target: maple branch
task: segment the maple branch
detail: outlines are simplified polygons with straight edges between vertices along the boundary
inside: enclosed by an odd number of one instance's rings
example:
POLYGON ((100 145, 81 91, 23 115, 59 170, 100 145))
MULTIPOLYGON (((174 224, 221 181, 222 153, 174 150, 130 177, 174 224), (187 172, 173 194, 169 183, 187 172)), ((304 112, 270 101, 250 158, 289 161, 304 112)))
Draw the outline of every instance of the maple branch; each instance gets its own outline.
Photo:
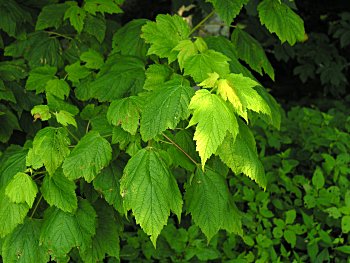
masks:
POLYGON ((183 153, 197 166, 199 165, 188 153, 184 150, 175 142, 166 135, 163 133, 162 132, 163 137, 164 137, 173 145, 177 148, 183 153))
POLYGON ((214 9, 212 12, 211 12, 201 21, 194 27, 193 28, 190 32, 189 35, 191 35, 205 23, 210 17, 214 15, 215 11, 214 9))
POLYGON ((31 219, 34 215, 38 207, 40 202, 41 202, 43 196, 42 193, 34 208, 30 216, 31 219))

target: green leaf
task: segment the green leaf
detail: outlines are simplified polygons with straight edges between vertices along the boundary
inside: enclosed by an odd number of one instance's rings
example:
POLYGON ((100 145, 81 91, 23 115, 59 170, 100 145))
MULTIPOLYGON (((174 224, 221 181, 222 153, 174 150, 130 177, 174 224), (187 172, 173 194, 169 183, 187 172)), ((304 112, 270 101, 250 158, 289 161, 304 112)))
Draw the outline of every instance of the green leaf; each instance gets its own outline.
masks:
POLYGON ((188 106, 192 96, 193 96, 194 92, 189 82, 181 77, 177 77, 163 84, 161 88, 152 93, 147 103, 144 107, 142 111, 140 126, 140 132, 144 141, 148 141, 167 129, 174 129, 181 120, 188 118, 189 114, 188 106))
POLYGON ((43 247, 39 245, 39 241, 40 231, 42 223, 41 220, 33 219, 26 219, 24 224, 18 226, 14 231, 14 232, 7 236, 4 240, 2 248, 2 255, 4 262, 11 262, 26 263, 28 262, 45 263, 49 261, 49 255, 43 247))
POLYGON ((313 174, 312 180, 312 184, 314 185, 317 190, 322 189, 325 183, 325 179, 323 175, 323 173, 320 167, 318 166, 317 166, 313 174))
POLYGON ((16 103, 16 99, 12 91, 5 86, 4 82, 0 79, 0 100, 10 101, 11 102, 16 103))
POLYGON ((184 66, 184 62, 190 57, 197 54, 198 52, 198 50, 196 46, 191 40, 187 39, 185 40, 181 40, 174 48, 174 50, 178 51, 177 60, 178 58, 179 65, 181 70, 183 70, 184 66))
POLYGON ((121 8, 119 6, 124 1, 116 0, 85 0, 84 9, 85 10, 95 16, 97 12, 101 12, 102 14, 106 13, 111 14, 118 14, 123 12, 121 8))
POLYGON ((163 64, 151 64, 146 71, 146 78, 143 89, 148 90, 155 90, 161 87, 163 83, 169 80, 170 80, 171 76, 173 72, 171 68, 163 64))
POLYGON ((98 226, 96 230, 96 235, 94 236, 90 245, 80 251, 80 254, 84 262, 92 262, 90 263, 99 262, 103 262, 105 255, 112 256, 119 258, 119 241, 118 226, 119 222, 116 221, 115 216, 113 209, 100 199, 95 203, 95 206, 98 218, 98 226))
POLYGON ((286 229, 288 230, 285 230, 283 235, 284 235, 285 240, 290 244, 292 248, 294 248, 296 244, 296 235, 294 231, 290 230, 286 229))
POLYGON ((84 24, 84 19, 85 21, 86 14, 85 10, 79 7, 75 2, 70 2, 76 4, 71 6, 66 10, 66 11, 64 15, 64 20, 68 19, 70 20, 70 24, 74 27, 79 34, 82 32, 84 24))
POLYGON ((46 127, 38 132, 35 137, 33 141, 33 150, 35 155, 39 157, 44 164, 48 172, 52 175, 61 164, 70 151, 68 147, 70 145, 70 141, 67 133, 65 129, 63 128, 46 127))
POLYGON ((86 32, 90 35, 94 37, 101 43, 102 43, 105 37, 106 29, 106 23, 105 19, 101 16, 93 16, 89 14, 87 14, 84 25, 84 32, 86 32))
POLYGON ((58 29, 61 25, 63 20, 64 15, 66 11, 69 6, 67 3, 63 3, 59 4, 53 4, 44 6, 41 11, 37 19, 35 30, 41 30, 54 27, 54 28, 58 29))
POLYGON ((58 111, 63 110, 68 112, 72 114, 72 115, 76 115, 80 112, 79 111, 78 107, 70 103, 65 101, 58 98, 54 95, 50 93, 47 93, 46 95, 47 103, 51 111, 58 111))
POLYGON ((4 81, 12 81, 26 78, 27 74, 27 68, 25 64, 24 65, 24 60, 20 59, 21 60, 4 61, 0 62, 0 78, 4 81))
POLYGON ((237 209, 234 205, 226 183, 224 177, 209 169, 206 169, 204 173, 201 169, 197 169, 193 177, 189 183, 187 183, 185 196, 186 208, 187 213, 191 213, 193 219, 196 225, 198 225, 206 236, 209 242, 212 237, 221 229, 225 229, 229 232, 233 232, 237 234, 242 234, 241 217, 237 209))
POLYGON ((51 117, 51 115, 49 107, 46 105, 36 105, 31 111, 32 116, 33 114, 34 120, 41 119, 42 121, 46 121, 50 119, 51 117))
POLYGON ((294 45, 298 41, 303 41, 305 38, 305 32, 303 20, 295 13, 292 9, 282 2, 277 0, 263 0, 258 6, 258 11, 261 24, 266 26, 266 27, 271 33, 275 33, 283 44, 286 40, 290 45, 294 45))
POLYGON ((32 148, 30 148, 27 155, 26 160, 26 165, 27 167, 31 167, 36 170, 44 166, 44 165, 40 157, 36 155, 35 154, 32 148))
POLYGON ((143 62, 139 59, 135 57, 129 57, 116 55, 109 58, 98 74, 96 80, 91 83, 89 88, 91 89, 94 98, 97 98, 100 102, 106 101, 110 101, 121 98, 127 93, 136 94, 142 89, 144 81, 145 75, 144 71, 145 71, 143 62))
POLYGON ((184 61, 184 75, 190 75, 198 83, 208 78, 208 74, 214 72, 218 73, 222 77, 223 77, 230 73, 229 65, 228 61, 230 60, 226 56, 221 53, 209 49, 201 53, 194 55, 190 57, 184 61))
POLYGON ((233 32, 231 38, 232 41, 239 59, 241 59, 247 63, 250 67, 261 75, 263 74, 263 69, 266 74, 268 74, 271 79, 274 80, 274 70, 267 57, 264 50, 259 42, 254 38, 246 32, 242 30, 237 27, 233 32))
POLYGON ((123 213, 123 209, 122 198, 120 194, 120 185, 119 181, 122 175, 122 173, 118 166, 113 163, 107 167, 100 172, 93 181, 93 185, 96 190, 103 195, 108 204, 112 205, 118 212, 123 213))
POLYGON ((213 153, 215 153, 217 149, 223 142, 227 132, 231 133, 234 139, 238 133, 238 124, 235 116, 225 102, 220 97, 205 90, 198 90, 190 102, 189 109, 193 110, 193 116, 190 121, 189 126, 197 124, 194 136, 194 140, 196 140, 196 148, 200 155, 203 168, 205 163, 213 153))
POLYGON ((239 123, 239 132, 236 138, 234 138, 229 133, 224 140, 222 144, 218 149, 216 153, 227 166, 236 174, 243 173, 258 183, 261 187, 266 188, 266 184, 267 184, 263 165, 259 159, 256 148, 255 140, 253 135, 249 128, 241 121, 239 123))
POLYGON ((75 120, 73 115, 69 112, 62 110, 61 110, 57 113, 55 113, 56 118, 57 122, 63 125, 64 126, 68 126, 68 124, 70 124, 77 128, 77 124, 75 120))
POLYGON ((70 90, 69 84, 65 81, 66 80, 54 78, 56 79, 51 79, 47 81, 45 88, 46 92, 49 93, 50 93, 63 100, 66 98, 64 97, 68 97, 70 90))
POLYGON ((343 246, 335 247, 334 249, 338 251, 346 254, 350 254, 350 246, 345 246, 347 245, 343 246))
POLYGON ((206 0, 211 3, 212 3, 215 9, 215 10, 223 21, 228 25, 230 25, 235 17, 239 14, 241 9, 242 9, 243 5, 245 5, 250 1, 248 0, 234 0, 236 1, 228 0, 206 0))
POLYGON ((142 33, 141 37, 145 39, 145 42, 151 44, 150 48, 148 50, 148 55, 154 54, 162 58, 168 58, 169 63, 175 61, 177 56, 177 51, 173 50, 181 40, 185 40, 189 37, 190 29, 188 25, 183 18, 177 15, 173 16, 160 14, 156 18, 156 22, 148 21, 142 28, 142 33))
POLYGON ((78 83, 80 79, 83 79, 90 75, 90 70, 85 67, 80 65, 80 61, 78 61, 73 64, 65 66, 65 70, 68 74, 68 79, 74 83, 78 83))
POLYGON ((0 190, 0 222, 2 222, 0 225, 0 238, 5 236, 9 234, 15 229, 17 225, 22 224, 29 210, 29 206, 25 203, 21 203, 17 204, 10 201, 10 200, 5 193, 5 190, 0 190))
POLYGON ((145 42, 140 36, 141 34, 141 30, 142 26, 146 24, 147 19, 135 19, 125 25, 116 32, 113 36, 112 47, 115 52, 119 52, 123 55, 137 56, 143 59, 146 57, 147 50, 145 42))
POLYGON ((225 101, 228 100, 233 106, 236 112, 248 122, 248 109, 259 113, 263 113, 269 115, 271 114, 271 111, 265 100, 259 95, 253 87, 260 85, 255 81, 247 77, 245 77, 241 74, 232 74, 232 73, 228 75, 227 74, 226 79, 222 79, 218 81, 218 92, 225 101))
POLYGON ((139 112, 140 110, 135 97, 131 96, 131 97, 124 98, 119 100, 114 100, 109 107, 107 114, 107 119, 111 124, 116 126, 120 125, 126 131, 133 135, 135 135, 139 124, 140 114, 139 112))
POLYGON ((94 209, 88 201, 80 199, 78 208, 74 214, 68 213, 54 207, 50 207, 45 211, 43 224, 40 235, 40 241, 46 249, 50 251, 52 259, 53 261, 57 257, 63 257, 74 247, 79 247, 82 249, 86 249, 90 243, 93 235, 94 237, 96 226, 96 213, 94 209))
POLYGON ((350 232, 350 216, 348 215, 344 216, 343 215, 341 222, 341 228, 343 233, 345 234, 350 232))
POLYGON ((4 112, 0 116, 0 124, 1 122, 0 129, 0 142, 4 142, 3 143, 7 142, 10 138, 13 132, 13 130, 21 130, 21 129, 18 122, 17 116, 11 111, 1 104, 0 105, 0 111, 4 112))
POLYGON ((91 69, 100 69, 101 67, 104 63, 104 59, 102 55, 98 52, 92 49, 90 49, 87 51, 82 53, 80 57, 81 61, 86 62, 85 67, 91 69))
POLYGON ((29 175, 26 174, 22 172, 18 172, 9 183, 5 189, 5 193, 10 200, 15 203, 22 203, 26 202, 30 208, 32 207, 36 196, 38 192, 38 189, 36 184, 29 175))
POLYGON ((296 218, 296 212, 293 208, 292 210, 289 210, 285 212, 286 220, 285 218, 285 223, 288 224, 293 224, 296 218))
POLYGON ((112 157, 112 150, 110 145, 107 140, 102 137, 99 133, 94 131, 90 131, 81 139, 70 154, 65 160, 62 167, 65 175, 68 179, 73 180, 83 177, 87 182, 91 182, 95 177, 103 168, 107 166, 110 161, 112 157))
POLYGON ((6 150, 0 158, 0 189, 8 184, 9 181, 19 172, 24 172, 26 168, 26 157, 28 150, 22 148, 17 145, 11 145, 11 146, 6 149, 6 150))
POLYGON ((175 179, 164 162, 154 148, 147 148, 139 151, 129 160, 124 170, 123 176, 121 180, 121 194, 124 200, 124 207, 125 211, 132 209, 134 215, 137 222, 147 234, 151 236, 151 241, 155 247, 156 241, 164 225, 166 225, 171 209, 180 219, 182 208, 182 200, 180 192, 175 179))
POLYGON ((77 198, 75 191, 76 186, 74 182, 67 179, 63 174, 62 169, 58 169, 52 176, 45 176, 42 184, 41 191, 42 194, 47 203, 51 206, 55 206, 63 211, 72 213, 76 210, 78 205, 77 198))
POLYGON ((46 65, 47 66, 38 67, 30 71, 29 76, 26 83, 26 89, 29 90, 35 90, 37 94, 40 93, 44 92, 47 85, 48 81, 54 79, 57 69, 53 67, 46 65))

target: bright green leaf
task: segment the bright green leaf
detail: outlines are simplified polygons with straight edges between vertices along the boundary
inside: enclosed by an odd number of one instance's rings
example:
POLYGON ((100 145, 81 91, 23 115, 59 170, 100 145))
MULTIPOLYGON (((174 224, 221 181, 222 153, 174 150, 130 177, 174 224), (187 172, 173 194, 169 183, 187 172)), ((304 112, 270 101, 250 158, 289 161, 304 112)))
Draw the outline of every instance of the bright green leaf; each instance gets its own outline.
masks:
POLYGON ((77 208, 77 197, 75 191, 76 186, 74 182, 69 180, 65 177, 60 168, 51 176, 45 176, 42 184, 41 191, 42 194, 47 203, 52 206, 55 206, 63 211, 68 212, 74 212, 77 208))
POLYGON ((33 150, 35 155, 39 157, 44 164, 48 172, 52 175, 61 164, 70 151, 68 147, 70 145, 70 141, 67 133, 65 129, 63 128, 46 127, 38 132, 35 137, 33 143, 33 150))
POLYGON ((55 113, 56 118, 57 122, 63 125, 64 126, 68 126, 70 124, 77 128, 77 124, 73 115, 69 112, 62 110, 57 113, 55 113))
POLYGON ((139 123, 140 114, 139 112, 140 110, 137 104, 136 97, 131 96, 123 99, 113 101, 109 107, 107 114, 107 119, 111 124, 116 126, 120 125, 126 131, 135 136, 139 123))
POLYGON ((184 75, 190 75, 197 83, 201 82, 209 77, 209 73, 214 73, 214 72, 218 73, 222 77, 223 77, 230 73, 229 65, 228 61, 230 60, 226 56, 221 53, 209 49, 201 53, 191 56, 184 61, 184 75))
POLYGON ((96 15, 97 11, 103 14, 105 13, 112 14, 118 14, 123 12, 119 5, 121 5, 123 1, 117 0, 85 0, 84 9, 85 10, 93 15, 96 15))
POLYGON ((285 239, 292 247, 293 248, 295 247, 296 243, 296 235, 294 231, 290 230, 286 229, 288 230, 285 230, 283 235, 285 239))
POLYGON ((162 84, 170 79, 173 72, 171 68, 163 64, 151 64, 146 71, 146 78, 143 89, 148 90, 155 90, 162 87, 162 84))
MULTIPOLYGON (((66 11, 64 15, 64 20, 68 19, 70 20, 70 24, 76 29, 78 33, 81 33, 83 29, 84 23, 84 22, 86 15, 85 10, 76 5, 71 5, 66 11)), ((71 2, 74 3, 76 2, 71 2)))
POLYGON ((241 121, 239 123, 239 132, 236 138, 233 138, 232 135, 227 135, 222 144, 218 149, 216 153, 227 166, 236 174, 243 173, 258 183, 261 187, 266 188, 266 184, 267 184, 263 165, 259 159, 256 148, 255 140, 253 135, 249 128, 241 121))
POLYGON ((65 160, 62 167, 65 175, 68 179, 73 180, 83 177, 87 182, 91 182, 95 177, 103 168, 107 166, 110 161, 112 157, 112 150, 110 145, 107 140, 102 137, 99 133, 94 131, 91 131, 82 138, 80 140, 68 157, 65 160))
POLYGON ((282 2, 278 0, 263 0, 258 6, 258 11, 261 24, 265 25, 268 30, 272 33, 276 33, 276 34, 283 44, 286 40, 290 45, 294 45, 298 41, 303 41, 305 38, 305 32, 303 20, 295 13, 292 9, 282 2))
POLYGON ((45 88, 46 92, 49 93, 50 93, 63 100, 69 95, 70 89, 69 85, 68 84, 65 80, 56 78, 48 81, 47 82, 45 88))
POLYGON ((143 140, 148 141, 167 129, 174 129, 181 120, 185 119, 189 116, 189 112, 188 108, 190 100, 194 93, 193 89, 190 86, 189 82, 181 77, 177 77, 163 84, 161 88, 155 91, 150 97, 142 111, 140 126, 140 132, 143 140))
POLYGON ((46 121, 50 119, 51 117, 51 115, 49 107, 46 105, 36 105, 31 111, 32 116, 33 114, 34 120, 41 119, 42 121, 46 121))
POLYGON ((200 155, 203 168, 205 163, 213 153, 215 153, 218 148, 223 142, 227 132, 231 133, 234 139, 238 133, 238 125, 237 120, 232 111, 220 97, 205 90, 199 90, 192 98, 189 107, 189 109, 193 110, 193 116, 190 121, 189 126, 197 124, 194 136, 194 140, 196 140, 196 148, 200 155))
POLYGON ((293 224, 296 218, 296 212, 293 208, 292 210, 289 210, 285 212, 286 220, 285 218, 285 223, 288 224, 293 224))
POLYGON ((312 180, 312 184, 314 185, 317 190, 322 189, 325 183, 325 179, 323 175, 323 173, 320 167, 318 166, 317 166, 313 174, 312 180))
POLYGON ((341 228, 343 233, 346 234, 350 232, 350 216, 348 215, 344 216, 343 215, 341 222, 341 228))
POLYGON ((30 208, 31 207, 32 207, 36 196, 38 192, 38 189, 36 184, 29 175, 26 174, 22 172, 18 172, 9 183, 5 189, 5 193, 10 200, 15 203, 22 203, 26 202, 30 208))
POLYGON ((184 67, 184 62, 190 57, 197 54, 198 52, 196 45, 191 40, 187 39, 186 40, 182 40, 175 46, 173 50, 178 51, 177 59, 178 59, 179 64, 181 71, 184 67))
POLYGON ((212 3, 215 9, 215 10, 223 21, 228 25, 230 25, 235 17, 239 14, 241 9, 242 9, 243 5, 245 5, 250 1, 248 0, 234 0, 236 1, 228 0, 206 0, 211 3, 212 3))
POLYGON ((171 209, 180 219, 182 208, 182 200, 180 192, 175 179, 164 162, 153 148, 147 148, 141 150, 130 159, 125 167, 123 176, 121 180, 121 194, 124 200, 124 205, 125 211, 132 209, 134 215, 137 222, 147 234, 151 236, 151 240, 155 247, 157 238, 163 227, 167 222, 171 209))
POLYGON ((90 75, 90 70, 85 67, 86 66, 81 66, 79 61, 78 61, 73 64, 65 66, 65 70, 68 74, 68 79, 75 83, 79 82, 80 79, 83 79, 90 75))
POLYGON ((168 15, 161 14, 156 17, 156 22, 148 21, 142 28, 143 33, 141 36, 145 39, 146 43, 152 44, 148 50, 148 55, 154 54, 162 58, 168 58, 169 63, 175 61, 177 56, 177 51, 173 50, 178 44, 182 40, 184 40, 188 38, 190 31, 189 27, 185 20, 181 17, 177 15, 172 16, 168 15))

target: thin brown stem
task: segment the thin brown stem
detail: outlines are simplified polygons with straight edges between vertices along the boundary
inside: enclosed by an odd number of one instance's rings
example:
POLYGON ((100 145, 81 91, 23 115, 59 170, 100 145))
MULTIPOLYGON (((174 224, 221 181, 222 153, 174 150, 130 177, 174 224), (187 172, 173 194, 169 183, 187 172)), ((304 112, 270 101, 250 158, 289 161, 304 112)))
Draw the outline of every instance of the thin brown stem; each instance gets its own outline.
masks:
POLYGON ((164 138, 165 138, 173 145, 177 148, 189 158, 195 165, 199 165, 186 151, 182 149, 179 145, 166 135, 163 132, 162 134, 164 138))

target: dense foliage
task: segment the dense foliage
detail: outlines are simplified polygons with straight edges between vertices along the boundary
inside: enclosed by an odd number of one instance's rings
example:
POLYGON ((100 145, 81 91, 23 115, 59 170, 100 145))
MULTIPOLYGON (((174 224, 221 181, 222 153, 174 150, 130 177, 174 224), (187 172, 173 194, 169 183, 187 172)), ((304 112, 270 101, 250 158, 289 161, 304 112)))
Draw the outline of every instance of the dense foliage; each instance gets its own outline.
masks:
POLYGON ((325 87, 324 92, 339 96, 346 92, 348 62, 341 50, 349 45, 348 13, 344 13, 329 28, 333 38, 324 42, 335 47, 332 52, 319 58, 312 45, 326 37, 315 34, 305 34, 304 24, 292 2, 273 0, 226 0, 188 1, 195 4, 196 12, 188 17, 181 13, 180 1, 173 1, 174 14, 158 14, 154 20, 132 17, 131 21, 125 21, 131 1, 115 0, 53 1, 30 1, 0 0, 0 47, 3 51, 0 60, 0 223, 0 253, 3 262, 64 262, 133 261, 195 261, 224 260, 230 262, 289 262, 335 260, 342 263, 350 252, 348 236, 350 230, 349 153, 349 121, 345 105, 337 104, 327 113, 308 108, 294 107, 285 116, 280 106, 262 85, 278 78, 264 47, 268 44, 273 50, 273 59, 298 62, 293 71, 304 82, 318 78, 325 87), (230 35, 202 30, 212 19, 230 31, 230 35))

